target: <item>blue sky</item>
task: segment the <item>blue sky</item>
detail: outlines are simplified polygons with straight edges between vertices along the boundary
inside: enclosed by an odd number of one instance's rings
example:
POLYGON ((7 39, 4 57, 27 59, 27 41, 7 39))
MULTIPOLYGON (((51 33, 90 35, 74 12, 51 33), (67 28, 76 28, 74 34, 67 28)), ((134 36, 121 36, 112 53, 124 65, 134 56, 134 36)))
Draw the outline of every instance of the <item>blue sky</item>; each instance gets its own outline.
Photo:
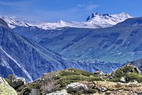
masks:
POLYGON ((142 0, 0 0, 0 15, 6 15, 16 17, 20 19, 29 21, 33 22, 46 21, 52 22, 60 20, 72 21, 85 21, 88 15, 89 15, 93 12, 107 13, 111 14, 115 14, 123 12, 126 12, 135 17, 139 17, 142 16, 142 0))

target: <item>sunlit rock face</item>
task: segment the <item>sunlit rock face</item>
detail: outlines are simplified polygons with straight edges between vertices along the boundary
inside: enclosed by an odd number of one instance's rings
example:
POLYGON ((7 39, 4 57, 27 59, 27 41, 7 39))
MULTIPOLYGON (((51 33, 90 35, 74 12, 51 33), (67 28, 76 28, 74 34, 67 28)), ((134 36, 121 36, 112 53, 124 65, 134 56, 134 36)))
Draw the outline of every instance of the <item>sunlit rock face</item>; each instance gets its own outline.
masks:
POLYGON ((0 94, 3 95, 18 95, 16 91, 5 81, 5 78, 4 80, 1 76, 0 79, 0 94))

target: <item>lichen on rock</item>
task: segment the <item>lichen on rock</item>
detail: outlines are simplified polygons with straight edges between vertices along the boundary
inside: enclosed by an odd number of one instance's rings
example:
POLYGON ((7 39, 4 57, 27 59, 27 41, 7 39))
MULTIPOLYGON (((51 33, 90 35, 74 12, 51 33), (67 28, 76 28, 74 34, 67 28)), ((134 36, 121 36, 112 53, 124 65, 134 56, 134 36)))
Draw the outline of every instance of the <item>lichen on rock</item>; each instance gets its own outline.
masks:
POLYGON ((17 95, 17 92, 4 80, 6 79, 4 79, 0 77, 0 95, 17 95))

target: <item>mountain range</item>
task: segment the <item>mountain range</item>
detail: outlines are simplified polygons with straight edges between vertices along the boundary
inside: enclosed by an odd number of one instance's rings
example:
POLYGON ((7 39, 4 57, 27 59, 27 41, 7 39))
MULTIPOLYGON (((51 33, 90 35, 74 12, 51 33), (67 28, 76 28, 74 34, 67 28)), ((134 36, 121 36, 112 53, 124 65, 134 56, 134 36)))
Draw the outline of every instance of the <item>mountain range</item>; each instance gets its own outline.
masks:
POLYGON ((56 22, 45 22, 38 24, 30 24, 23 21, 20 21, 15 19, 11 17, 5 16, 1 16, 1 18, 7 22, 10 28, 12 28, 12 29, 17 27, 20 26, 26 27, 31 26, 35 26, 42 29, 47 30, 58 29, 66 27, 82 28, 101 28, 110 27, 117 24, 118 23, 123 21, 129 18, 131 18, 133 17, 128 14, 124 12, 123 12, 119 14, 110 15, 108 14, 99 14, 98 12, 96 13, 92 13, 92 15, 88 17, 86 22, 82 22, 70 21, 65 21, 61 20, 56 22))
POLYGON ((107 73, 121 66, 122 65, 115 63, 117 64, 101 62, 96 62, 92 63, 90 62, 76 61, 65 58, 64 58, 60 55, 40 45, 34 41, 31 40, 25 37, 21 36, 13 31, 13 30, 9 28, 7 24, 4 20, 0 19, 0 64, 0 74, 2 77, 6 77, 11 74, 12 74, 18 77, 24 77, 27 81, 31 81, 36 79, 41 76, 45 73, 55 71, 64 69, 69 68, 76 68, 84 70, 91 72, 94 72, 99 69, 107 73), (107 70, 105 70, 102 68, 107 68, 107 70), (108 66, 111 64, 112 66, 113 67, 108 66))
MULTIPOLYGON (((141 59, 141 18, 129 18, 122 22, 116 23, 118 24, 111 26, 113 27, 99 28, 96 29, 92 28, 82 28, 66 27, 59 29, 54 29, 46 30, 35 26, 23 27, 20 26, 13 29, 15 31, 19 34, 35 41, 41 45, 42 45, 55 52, 56 52, 65 57, 77 60, 89 61, 93 62, 97 60, 98 61, 121 63, 123 64, 129 61, 138 60, 136 59, 141 59)), ((91 21, 96 18, 93 16, 97 16, 105 18, 105 16, 108 16, 108 14, 103 15, 96 13, 97 14, 92 14, 92 17, 87 21, 91 21)), ((119 14, 119 15, 121 19, 123 16, 119 14)), ((124 17, 128 17, 130 15, 125 15, 124 17)), ((113 16, 109 18, 113 19, 113 16)))
POLYGON ((25 80, 31 81, 36 79, 45 73, 64 69, 69 68, 75 68, 91 72, 95 72, 96 70, 100 70, 106 73, 108 73, 118 68, 123 64, 127 63, 129 61, 137 60, 142 58, 141 51, 142 53, 142 38, 141 40, 142 32, 142 18, 133 18, 129 15, 127 13, 123 13, 114 15, 94 13, 88 17, 86 22, 81 22, 73 23, 71 20, 72 25, 66 24, 69 22, 61 21, 53 23, 46 23, 35 25, 16 20, 5 16, 4 15, 0 21, 1 33, 1 44, 0 48, 1 54, 1 71, 0 75, 7 78, 7 75, 12 74, 18 77, 23 77, 27 79, 25 80), (82 23, 91 23, 86 25, 85 24, 85 28, 82 23), (56 24, 60 22, 66 26, 62 26, 61 24, 56 24))

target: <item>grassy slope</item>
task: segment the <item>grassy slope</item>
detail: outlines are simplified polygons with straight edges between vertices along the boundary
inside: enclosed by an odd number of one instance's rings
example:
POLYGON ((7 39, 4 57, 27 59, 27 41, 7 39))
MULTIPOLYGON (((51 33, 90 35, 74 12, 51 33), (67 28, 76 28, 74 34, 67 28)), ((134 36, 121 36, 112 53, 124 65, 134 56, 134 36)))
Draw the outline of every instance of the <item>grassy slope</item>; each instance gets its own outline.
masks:
POLYGON ((34 83, 29 83, 23 86, 22 86, 18 89, 17 90, 18 92, 23 93, 28 91, 29 93, 32 88, 39 89, 43 92, 41 93, 44 94, 48 92, 51 92, 63 89, 69 84, 74 82, 83 81, 101 81, 102 79, 97 75, 84 71, 76 69, 71 68, 69 69, 68 69, 60 71, 49 73, 43 76, 39 79, 33 82, 34 83))

